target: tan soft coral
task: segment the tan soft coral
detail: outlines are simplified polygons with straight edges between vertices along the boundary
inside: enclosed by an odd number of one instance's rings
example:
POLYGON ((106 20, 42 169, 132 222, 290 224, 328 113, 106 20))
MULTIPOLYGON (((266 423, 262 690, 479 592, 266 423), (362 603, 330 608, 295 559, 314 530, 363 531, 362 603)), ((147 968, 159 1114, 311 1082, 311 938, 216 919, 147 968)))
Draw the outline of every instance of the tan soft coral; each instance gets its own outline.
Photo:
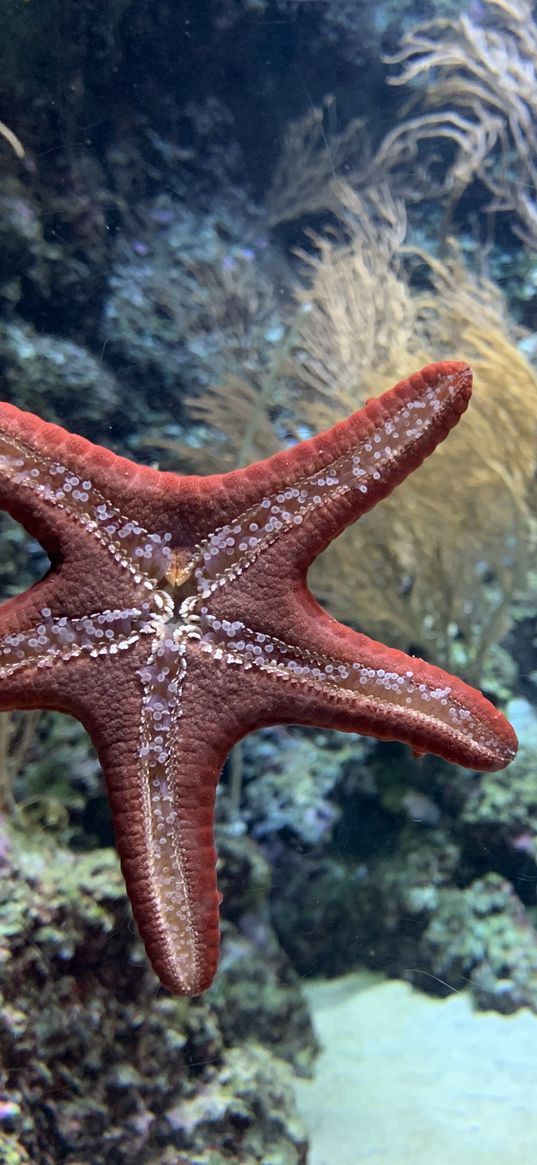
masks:
POLYGON ((402 38, 399 50, 387 60, 400 70, 391 76, 391 83, 405 87, 410 97, 404 119, 385 136, 375 160, 377 169, 403 177, 412 163, 412 196, 448 195, 452 205, 475 178, 481 180, 492 196, 488 209, 510 212, 514 230, 532 246, 537 246, 537 203, 534 196, 537 183, 537 26, 529 0, 483 0, 479 18, 462 13, 456 20, 436 19, 421 22, 402 38), (443 170, 438 146, 441 140, 450 142, 455 149, 443 170))
POLYGON ((193 415, 217 435, 194 454, 186 445, 172 446, 182 467, 191 467, 201 451, 205 471, 225 468, 276 448, 285 434, 301 437, 329 426, 420 365, 447 355, 471 361, 475 375, 474 399, 469 414, 449 442, 387 501, 331 545, 312 570, 312 588, 338 619, 367 627, 368 632, 402 647, 412 647, 448 666, 456 662, 473 681, 480 681, 486 650, 500 639, 510 625, 515 597, 526 587, 528 554, 535 535, 527 499, 537 460, 537 378, 518 347, 500 292, 489 280, 469 273, 454 245, 445 261, 418 252, 406 253, 402 241, 405 220, 401 205, 386 196, 375 208, 367 198, 341 190, 346 209, 345 241, 312 236, 313 250, 305 254, 306 282, 297 290, 298 310, 266 379, 257 389, 234 377, 208 391, 192 405, 193 415), (422 291, 412 291, 402 260, 418 271, 422 291))

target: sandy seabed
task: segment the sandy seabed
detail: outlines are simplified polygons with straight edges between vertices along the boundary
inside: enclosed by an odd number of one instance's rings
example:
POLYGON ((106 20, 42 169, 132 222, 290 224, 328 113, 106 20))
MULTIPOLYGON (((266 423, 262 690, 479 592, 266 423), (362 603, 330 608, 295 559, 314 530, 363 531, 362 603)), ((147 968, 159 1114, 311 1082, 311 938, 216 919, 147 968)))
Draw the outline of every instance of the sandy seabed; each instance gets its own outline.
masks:
POLYGON ((474 1011, 469 993, 455 994, 444 1000, 433 999, 398 981, 373 982, 358 975, 312 986, 307 990, 323 1049, 316 1065, 315 1079, 297 1082, 298 1105, 311 1139, 310 1165, 355 1165, 362 1162, 380 1162, 390 1165, 537 1165, 537 1017, 526 1010, 510 1017, 474 1011))

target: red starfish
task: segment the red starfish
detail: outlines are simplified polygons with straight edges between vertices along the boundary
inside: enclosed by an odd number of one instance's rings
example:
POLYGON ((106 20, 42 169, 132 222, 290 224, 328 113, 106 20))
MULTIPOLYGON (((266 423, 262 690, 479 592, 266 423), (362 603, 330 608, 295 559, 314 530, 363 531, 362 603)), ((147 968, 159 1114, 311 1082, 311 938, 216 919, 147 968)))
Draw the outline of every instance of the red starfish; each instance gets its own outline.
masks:
POLYGON ((305 584, 309 563, 341 530, 384 497, 437 446, 466 409, 471 390, 471 371, 461 362, 430 365, 323 434, 243 470, 205 478, 180 476, 142 467, 7 404, 0 405, 0 503, 46 548, 53 566, 44 579, 0 609, 0 708, 47 707, 67 712, 82 720, 96 745, 108 785, 120 855, 133 910, 154 969, 171 992, 196 995, 212 982, 218 955, 218 906, 213 839, 215 788, 226 753, 240 737, 262 725, 297 722, 399 740, 468 767, 490 771, 507 765, 516 752, 516 737, 504 717, 481 694, 436 667, 375 642, 336 622, 318 606, 305 584))

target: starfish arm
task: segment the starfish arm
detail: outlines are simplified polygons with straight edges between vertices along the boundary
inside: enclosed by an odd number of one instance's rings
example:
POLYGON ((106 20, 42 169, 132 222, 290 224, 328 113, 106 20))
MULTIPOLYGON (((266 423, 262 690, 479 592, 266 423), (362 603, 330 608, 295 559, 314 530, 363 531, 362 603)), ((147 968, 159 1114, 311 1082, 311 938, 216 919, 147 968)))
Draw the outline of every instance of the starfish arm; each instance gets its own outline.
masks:
POLYGON ((333 538, 383 498, 428 456, 456 423, 467 406, 471 393, 472 374, 466 363, 446 362, 427 366, 328 431, 252 467, 212 479, 222 513, 228 512, 229 518, 201 542, 198 578, 204 578, 208 591, 215 579, 221 585, 254 562, 270 544, 281 543, 287 562, 303 572, 333 538), (236 508, 231 510, 219 493, 227 491, 236 508), (243 508, 237 508, 238 498, 243 508))
POLYGON ((72 713, 84 724, 94 742, 104 774, 111 806, 117 847, 134 916, 152 964, 163 984, 176 994, 197 995, 210 985, 218 962, 219 930, 214 833, 215 790, 226 753, 239 732, 227 707, 224 675, 220 702, 221 714, 208 716, 202 735, 199 730, 200 707, 210 708, 214 697, 214 677, 188 657, 185 642, 150 634, 142 628, 133 634, 121 618, 103 622, 105 630, 113 628, 115 637, 96 655, 92 623, 86 631, 73 621, 60 621, 61 638, 52 657, 37 640, 46 636, 55 641, 55 622, 51 622, 44 635, 32 634, 32 643, 8 644, 15 658, 22 650, 26 655, 0 667, 0 707, 50 707, 72 713), (50 658, 50 666, 39 662, 50 658))
MULTIPOLYGON (((5 710, 46 707, 71 713, 84 716, 85 699, 79 699, 79 691, 84 692, 84 685, 79 683, 71 667, 66 670, 65 665, 79 659, 95 660, 104 655, 119 656, 152 628, 148 604, 143 595, 139 608, 107 609, 79 617, 54 616, 50 607, 40 607, 35 620, 28 629, 8 631, 0 637, 0 709, 5 710)), ((6 613, 19 612, 20 607, 14 599, 13 604, 5 602, 0 609, 0 626, 5 627, 6 613)), ((40 587, 35 587, 31 593, 40 593, 40 587)))
MULTIPOLYGON (((18 520, 46 549, 54 565, 73 555, 77 556, 81 530, 105 548, 109 556, 129 571, 136 581, 152 585, 164 575, 169 564, 171 533, 159 534, 155 524, 143 525, 132 516, 143 491, 146 513, 159 522, 165 488, 158 472, 135 464, 12 405, 0 402, 0 506, 18 520)), ((174 491, 177 485, 176 479, 172 477, 174 491)))
POLYGON ((219 912, 214 841, 215 790, 227 750, 240 733, 227 704, 227 676, 223 674, 218 694, 218 680, 188 642, 177 643, 170 635, 153 642, 149 653, 141 644, 135 651, 137 667, 131 683, 126 681, 124 671, 117 681, 118 712, 105 716, 92 701, 86 723, 97 744, 112 807, 117 846, 135 919, 155 972, 166 987, 175 994, 195 996, 209 987, 216 969, 219 945, 219 912), (200 715, 205 723, 202 734, 199 727, 200 715))
POLYGON ((307 611, 307 635, 299 641, 308 644, 308 649, 248 628, 240 621, 221 620, 208 613, 202 616, 203 648, 215 658, 245 670, 244 686, 257 688, 259 714, 267 722, 318 725, 407 743, 417 754, 431 753, 469 768, 491 772, 504 767, 513 759, 517 748, 516 736, 504 715, 479 692, 436 666, 374 641, 333 621, 319 607, 315 618, 307 611))

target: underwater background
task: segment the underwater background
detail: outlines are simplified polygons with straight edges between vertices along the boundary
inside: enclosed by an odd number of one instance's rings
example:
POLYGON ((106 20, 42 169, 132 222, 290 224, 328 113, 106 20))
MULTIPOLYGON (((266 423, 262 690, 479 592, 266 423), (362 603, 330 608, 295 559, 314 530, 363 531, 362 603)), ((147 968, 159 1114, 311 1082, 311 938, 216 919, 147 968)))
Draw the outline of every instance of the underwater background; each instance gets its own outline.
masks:
MULTIPOLYGON (((537 13, 524 0, 81 0, 0 0, 0 397, 146 465, 205 474, 241 467, 331 426, 425 363, 454 357, 470 361, 476 378, 472 408, 448 441, 389 498, 331 545, 310 571, 311 588, 330 613, 358 630, 445 667, 481 689, 504 710, 520 737, 519 754, 506 771, 482 775, 369 738, 288 727, 264 729, 237 745, 224 769, 217 800, 218 883, 223 896, 220 968, 212 988, 196 1000, 174 999, 159 986, 135 932, 114 846, 109 808, 93 747, 78 721, 50 712, 0 714, 0 1162, 79 1165, 350 1165, 363 1160, 428 1162, 531 1162, 537 1129, 531 1103, 537 1084, 537 487, 537 13), (468 1087, 490 1070, 490 1110, 468 1087), (486 1050, 473 1059, 480 1023, 489 1021, 486 1050), (371 1124, 388 1120, 388 1140, 371 1124)), ((47 570, 46 556, 17 523, 2 514, 0 568, 2 598, 20 593, 47 570)))

